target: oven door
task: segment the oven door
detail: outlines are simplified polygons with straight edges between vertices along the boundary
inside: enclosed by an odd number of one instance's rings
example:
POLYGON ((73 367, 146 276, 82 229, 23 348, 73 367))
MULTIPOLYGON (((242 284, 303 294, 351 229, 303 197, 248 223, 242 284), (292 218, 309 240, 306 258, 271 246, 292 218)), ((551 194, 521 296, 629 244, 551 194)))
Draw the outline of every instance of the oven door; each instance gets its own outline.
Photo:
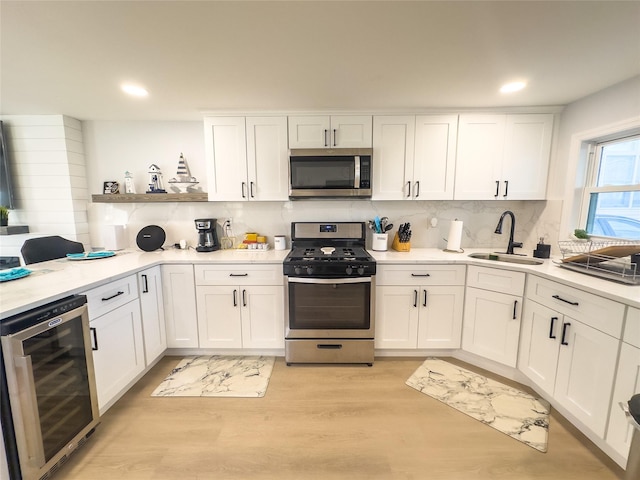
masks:
POLYGON ((374 300, 375 284, 374 277, 342 278, 306 278, 286 277, 287 308, 286 331, 285 339, 321 338, 343 338, 374 339, 374 300))

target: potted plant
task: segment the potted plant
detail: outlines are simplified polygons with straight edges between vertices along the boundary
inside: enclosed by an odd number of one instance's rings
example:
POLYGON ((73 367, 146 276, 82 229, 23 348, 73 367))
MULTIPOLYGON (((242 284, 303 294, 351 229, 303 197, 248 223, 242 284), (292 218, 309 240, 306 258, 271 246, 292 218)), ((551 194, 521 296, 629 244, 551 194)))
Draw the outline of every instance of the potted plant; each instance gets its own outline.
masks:
POLYGON ((8 224, 9 209, 8 208, 4 206, 0 206, 0 226, 7 226, 8 224))

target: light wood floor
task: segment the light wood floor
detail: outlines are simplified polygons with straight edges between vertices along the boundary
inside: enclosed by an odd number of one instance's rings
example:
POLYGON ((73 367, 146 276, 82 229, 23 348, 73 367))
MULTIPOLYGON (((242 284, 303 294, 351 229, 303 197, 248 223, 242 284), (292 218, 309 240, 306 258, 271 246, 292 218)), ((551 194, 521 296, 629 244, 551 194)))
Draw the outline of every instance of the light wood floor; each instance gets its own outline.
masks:
MULTIPOLYGON (((374 366, 286 366, 282 358, 277 359, 266 395, 262 398, 153 398, 149 395, 179 361, 178 357, 165 357, 115 405, 104 415, 101 424, 86 445, 70 458, 54 479, 77 480, 121 479, 126 480, 287 479, 409 479, 453 480, 468 479, 603 480, 623 478, 623 471, 556 414, 551 416, 549 452, 541 453, 405 385, 406 380, 424 359, 411 358, 377 359, 374 366)), ((473 370, 483 372, 462 362, 452 361, 473 370)))

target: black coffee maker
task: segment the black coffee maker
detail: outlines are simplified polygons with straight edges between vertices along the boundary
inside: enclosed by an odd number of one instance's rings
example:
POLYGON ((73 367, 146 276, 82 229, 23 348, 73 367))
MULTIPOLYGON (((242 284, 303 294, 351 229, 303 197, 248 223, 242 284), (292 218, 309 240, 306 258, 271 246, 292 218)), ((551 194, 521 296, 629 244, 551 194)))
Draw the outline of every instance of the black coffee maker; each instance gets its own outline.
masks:
POLYGON ((195 225, 198 232, 198 243, 196 249, 199 252, 209 252, 219 250, 220 246, 218 240, 216 230, 217 219, 211 218, 207 219, 195 219, 195 225))

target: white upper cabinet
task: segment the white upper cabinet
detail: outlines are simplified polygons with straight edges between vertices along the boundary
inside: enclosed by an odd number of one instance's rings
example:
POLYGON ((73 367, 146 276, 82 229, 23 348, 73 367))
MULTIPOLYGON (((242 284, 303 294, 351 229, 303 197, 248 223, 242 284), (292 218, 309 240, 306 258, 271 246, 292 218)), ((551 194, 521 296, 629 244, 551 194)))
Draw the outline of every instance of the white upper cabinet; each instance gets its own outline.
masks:
POLYGON ((377 200, 453 200, 457 128, 458 115, 432 115, 410 116, 375 116, 373 122, 374 170, 372 199, 377 200))
POLYGON ((207 176, 210 201, 288 200, 287 184, 288 180, 287 128, 286 116, 266 116, 262 117, 205 117, 205 153, 207 161, 207 176))
POLYGON ((301 116, 288 116, 289 148, 372 148, 372 117, 368 115, 338 115, 334 116, 320 115, 305 115, 301 116))
POLYGON ((482 115, 460 115, 458 134, 454 200, 488 200, 493 199, 526 200, 545 199, 553 123, 553 114, 490 114, 482 115))

